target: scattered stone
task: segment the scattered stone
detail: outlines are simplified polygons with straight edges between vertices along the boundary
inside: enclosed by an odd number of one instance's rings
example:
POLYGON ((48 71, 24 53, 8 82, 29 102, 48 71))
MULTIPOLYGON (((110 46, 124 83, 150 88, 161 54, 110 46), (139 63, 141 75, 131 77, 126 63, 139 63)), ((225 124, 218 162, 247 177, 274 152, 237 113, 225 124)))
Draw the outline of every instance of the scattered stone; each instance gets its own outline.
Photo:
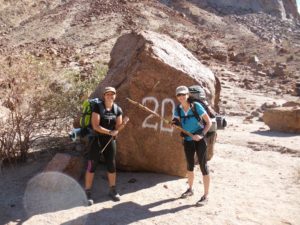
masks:
POLYGON ((281 105, 284 107, 289 107, 300 106, 300 102, 290 101, 288 102, 287 102, 281 105))
POLYGON ((260 115, 261 114, 257 111, 253 111, 251 114, 251 116, 255 117, 259 117, 260 115))
POLYGON ((74 156, 69 154, 61 153, 57 153, 44 169, 45 173, 47 171, 56 171, 60 172, 65 173, 72 177, 76 180, 79 180, 83 172, 84 164, 84 163, 83 159, 79 156, 74 156))
POLYGON ((258 65, 259 61, 258 57, 255 55, 250 57, 248 62, 251 64, 258 65))
POLYGON ((128 183, 136 183, 138 181, 134 178, 130 178, 132 179, 128 180, 128 183))
POLYGON ((256 74, 263 77, 266 77, 267 75, 265 72, 261 71, 257 71, 256 74))
POLYGON ((281 106, 274 102, 272 103, 264 103, 261 107, 262 110, 265 111, 267 109, 275 108, 281 106))

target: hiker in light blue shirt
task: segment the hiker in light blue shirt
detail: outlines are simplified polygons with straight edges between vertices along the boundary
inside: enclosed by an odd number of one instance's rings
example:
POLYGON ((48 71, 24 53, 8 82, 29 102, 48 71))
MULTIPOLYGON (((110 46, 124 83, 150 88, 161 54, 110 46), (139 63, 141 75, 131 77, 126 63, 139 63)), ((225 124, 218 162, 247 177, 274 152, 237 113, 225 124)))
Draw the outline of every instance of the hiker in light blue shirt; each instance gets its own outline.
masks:
POLYGON ((181 126, 185 130, 193 134, 192 137, 184 135, 184 150, 186 158, 187 163, 188 177, 188 182, 189 188, 181 196, 181 198, 186 198, 193 195, 194 167, 194 157, 196 152, 198 159, 203 177, 204 190, 204 194, 196 204, 198 207, 206 203, 208 199, 210 179, 209 172, 207 164, 207 146, 206 142, 204 138, 209 129, 212 124, 212 122, 209 116, 203 107, 199 103, 195 102, 191 103, 188 101, 189 95, 189 89, 185 86, 179 86, 176 90, 176 94, 177 100, 181 103, 176 108, 174 114, 173 123, 181 126), (206 121, 202 123, 196 118, 195 113, 199 113, 198 114, 202 121, 206 121))

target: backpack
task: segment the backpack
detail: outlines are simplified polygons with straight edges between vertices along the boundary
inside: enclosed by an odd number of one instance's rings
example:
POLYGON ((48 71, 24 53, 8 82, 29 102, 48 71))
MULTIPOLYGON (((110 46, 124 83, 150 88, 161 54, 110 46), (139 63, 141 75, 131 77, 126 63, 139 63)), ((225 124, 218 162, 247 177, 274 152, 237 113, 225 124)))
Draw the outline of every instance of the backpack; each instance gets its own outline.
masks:
MULTIPOLYGON (((218 129, 223 129, 227 126, 227 122, 224 116, 222 115, 217 114, 208 104, 206 100, 206 94, 204 90, 201 86, 197 85, 189 86, 190 98, 188 99, 190 103, 195 102, 195 101, 201 104, 212 120, 213 123, 208 133, 216 131, 218 129)), ((194 107, 191 108, 195 116, 200 123, 200 121, 201 119, 198 114, 194 107)), ((203 121, 203 124, 205 124, 205 121, 203 121)))
MULTIPOLYGON (((79 123, 80 123, 81 131, 81 136, 83 137, 87 135, 92 129, 91 121, 92 113, 94 107, 99 107, 99 112, 101 117, 104 117, 105 109, 104 105, 102 100, 98 98, 94 98, 92 99, 87 99, 83 102, 82 107, 82 112, 79 123)), ((117 104, 114 103, 113 105, 113 109, 114 113, 117 113, 117 104)))

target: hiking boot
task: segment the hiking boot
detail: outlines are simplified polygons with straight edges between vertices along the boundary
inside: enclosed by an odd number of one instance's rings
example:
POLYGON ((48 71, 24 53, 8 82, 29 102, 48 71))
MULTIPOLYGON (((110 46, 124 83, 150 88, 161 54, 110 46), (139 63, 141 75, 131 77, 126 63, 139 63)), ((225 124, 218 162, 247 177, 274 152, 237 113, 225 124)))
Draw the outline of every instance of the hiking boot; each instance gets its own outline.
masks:
POLYGON ((115 186, 113 186, 110 188, 109 195, 112 199, 114 201, 120 201, 120 196, 118 192, 116 190, 115 186))
POLYGON ((181 199, 182 197, 183 199, 191 196, 194 194, 192 189, 190 188, 189 188, 181 195, 181 199))
POLYGON ((196 206, 205 206, 203 205, 207 204, 208 200, 208 197, 204 195, 200 198, 200 200, 196 202, 196 206))
POLYGON ((91 196, 91 191, 89 190, 84 191, 86 192, 86 195, 88 202, 89 207, 91 204, 92 206, 94 202, 91 196))

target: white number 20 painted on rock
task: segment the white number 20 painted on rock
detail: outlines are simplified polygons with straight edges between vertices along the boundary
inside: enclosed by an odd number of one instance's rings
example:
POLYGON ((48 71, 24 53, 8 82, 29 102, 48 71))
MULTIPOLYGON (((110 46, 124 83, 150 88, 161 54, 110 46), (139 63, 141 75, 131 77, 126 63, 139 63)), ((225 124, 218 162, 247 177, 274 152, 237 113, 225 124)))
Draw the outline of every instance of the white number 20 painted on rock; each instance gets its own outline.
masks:
MULTIPOLYGON (((157 130, 159 125, 160 131, 173 133, 173 127, 168 127, 164 126, 164 122, 162 121, 160 121, 160 126, 158 122, 152 122, 152 124, 149 120, 155 116, 151 114, 145 118, 142 124, 142 127, 145 128, 151 128, 157 130)), ((158 98, 152 97, 154 96, 151 96, 143 98, 142 103, 143 105, 147 106, 147 103, 154 103, 154 109, 150 109, 157 113, 159 107, 159 103, 157 99, 158 98)), ((162 100, 161 105, 161 112, 160 112, 162 117, 165 118, 165 112, 166 106, 167 104, 171 104, 172 108, 172 113, 175 109, 175 104, 173 100, 169 98, 166 98, 162 100)))

